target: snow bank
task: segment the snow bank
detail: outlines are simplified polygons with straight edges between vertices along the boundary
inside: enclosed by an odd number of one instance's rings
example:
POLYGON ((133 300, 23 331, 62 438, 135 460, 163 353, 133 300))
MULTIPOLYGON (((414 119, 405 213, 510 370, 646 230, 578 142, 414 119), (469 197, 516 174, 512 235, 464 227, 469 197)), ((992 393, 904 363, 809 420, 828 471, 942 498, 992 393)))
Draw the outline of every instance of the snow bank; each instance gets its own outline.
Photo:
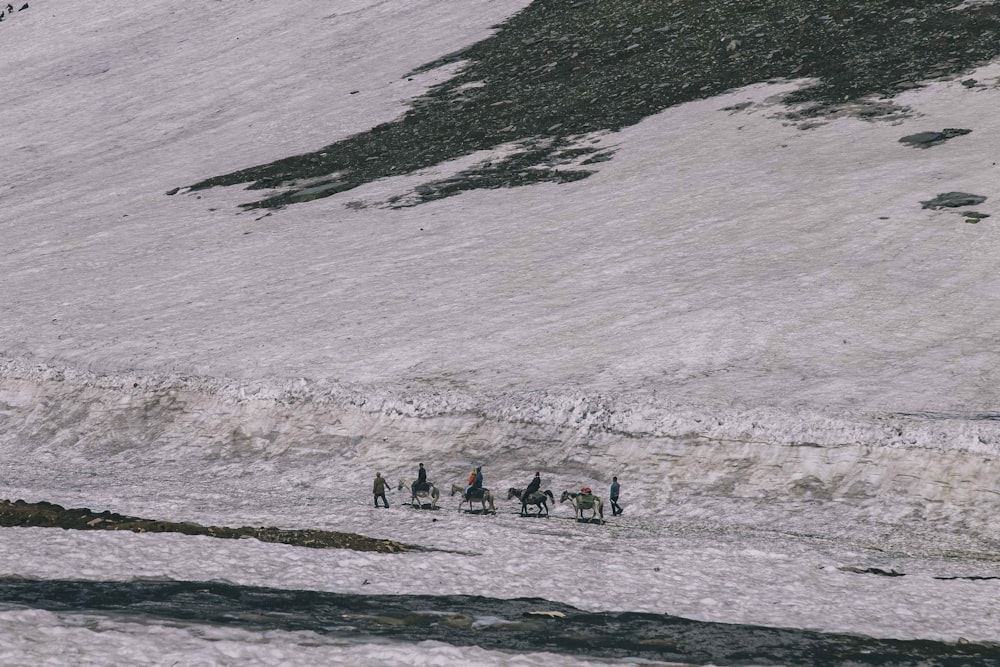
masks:
POLYGON ((836 416, 771 409, 714 411, 660 403, 648 396, 589 396, 580 391, 476 394, 383 384, 371 386, 300 380, 252 382, 201 377, 144 375, 137 372, 114 375, 38 366, 7 358, 0 367, 0 402, 4 407, 0 445, 10 461, 44 461, 63 470, 101 470, 106 466, 171 470, 209 470, 216 477, 271 473, 291 483, 313 483, 326 477, 353 480, 362 488, 375 470, 407 476, 417 460, 433 461, 436 472, 460 483, 470 466, 484 465, 492 477, 519 487, 535 468, 564 481, 567 489, 586 484, 603 487, 613 474, 627 480, 630 496, 645 505, 639 513, 670 511, 655 500, 666 490, 672 502, 703 496, 770 501, 845 502, 905 514, 904 508, 943 506, 956 516, 975 515, 984 520, 1000 507, 1000 495, 995 487, 1000 421, 991 416, 925 415, 836 416))

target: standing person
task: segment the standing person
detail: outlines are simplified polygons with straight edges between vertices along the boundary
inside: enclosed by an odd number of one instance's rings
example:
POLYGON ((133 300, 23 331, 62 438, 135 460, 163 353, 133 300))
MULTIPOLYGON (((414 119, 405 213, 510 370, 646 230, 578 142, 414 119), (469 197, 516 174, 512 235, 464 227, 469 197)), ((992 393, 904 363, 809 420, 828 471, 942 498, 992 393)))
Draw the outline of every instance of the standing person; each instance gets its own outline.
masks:
POLYGON ((540 472, 536 472, 534 477, 528 485, 524 492, 525 496, 529 495, 540 490, 541 482, 540 476, 540 472))
POLYGON ((385 493, 387 486, 385 478, 382 478, 380 472, 377 472, 374 480, 373 487, 374 503, 376 508, 379 507, 379 497, 383 502, 386 509, 389 505, 385 493))
POLYGON ((419 463, 418 474, 416 482, 413 490, 414 492, 421 491, 427 491, 429 486, 427 482, 427 473, 423 463, 419 463))
POLYGON ((623 513, 623 509, 618 505, 618 501, 620 494, 620 485, 616 476, 614 476, 610 489, 610 499, 612 507, 613 516, 621 515, 623 513))

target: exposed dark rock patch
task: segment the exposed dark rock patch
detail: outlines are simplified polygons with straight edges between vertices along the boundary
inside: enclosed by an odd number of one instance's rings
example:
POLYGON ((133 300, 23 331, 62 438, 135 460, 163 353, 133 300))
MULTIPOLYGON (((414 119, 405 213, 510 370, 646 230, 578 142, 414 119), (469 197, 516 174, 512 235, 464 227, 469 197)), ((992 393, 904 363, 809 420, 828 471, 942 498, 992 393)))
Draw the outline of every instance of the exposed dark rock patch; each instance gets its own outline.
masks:
POLYGON ((19 9, 15 10, 11 4, 5 3, 0 3, 0 24, 14 17, 15 11, 18 12, 29 9, 29 3, 24 3, 19 9))
POLYGON ((980 220, 990 217, 990 215, 984 213, 973 211, 965 211, 961 213, 966 219, 966 223, 976 223, 980 220))
POLYGON ((937 195, 934 199, 921 202, 923 208, 941 209, 942 208, 955 208, 980 204, 986 200, 986 196, 977 195, 960 192, 948 192, 937 195))
POLYGON ((892 569, 887 570, 875 567, 861 568, 853 566, 842 566, 837 569, 845 572, 861 574, 871 574, 890 577, 898 577, 905 576, 905 574, 892 569))
POLYGON ((237 528, 200 525, 196 523, 161 521, 122 515, 106 511, 97 513, 87 508, 66 509, 58 505, 45 502, 29 503, 22 500, 14 501, 0 500, 0 527, 44 527, 83 530, 119 530, 150 533, 171 532, 233 539, 252 538, 265 542, 274 542, 297 546, 316 548, 335 548, 392 553, 419 550, 423 548, 387 540, 381 540, 357 534, 320 530, 286 530, 264 527, 241 527, 237 528))
POLYGON ((971 130, 965 129, 947 128, 940 131, 928 131, 905 136, 899 139, 899 142, 925 149, 944 142, 952 138, 969 134, 971 130))
MULTIPOLYGON (((892 568, 888 569, 873 567, 862 568, 854 566, 841 566, 836 569, 844 572, 860 574, 869 574, 888 577, 900 577, 907 575, 892 568)), ((933 576, 932 578, 936 580, 955 580, 984 581, 1000 579, 998 576, 966 575, 957 575, 955 576, 933 576)))
POLYGON ((305 632, 357 641, 378 638, 399 642, 435 641, 522 654, 543 652, 584 657, 603 662, 633 660, 702 665, 782 665, 792 667, 839 667, 850 666, 909 667, 916 665, 947 667, 1000 665, 1000 644, 960 640, 953 642, 916 639, 886 639, 809 630, 708 622, 654 613, 585 611, 565 604, 534 598, 501 599, 470 595, 365 595, 255 587, 204 581, 99 581, 35 580, 0 577, 0 603, 57 612, 83 613, 157 623, 178 623, 241 628, 256 632, 278 631, 305 632))
POLYGON ((584 157, 594 165, 597 155, 580 154, 581 138, 630 126, 669 107, 761 81, 811 77, 819 82, 787 97, 800 119, 821 118, 846 107, 869 119, 899 112, 899 107, 885 100, 924 81, 955 76, 1000 56, 1000 6, 982 3, 955 11, 956 0, 713 0, 536 0, 481 42, 421 67, 422 71, 462 61, 460 72, 416 100, 404 117, 308 153, 202 180, 191 186, 191 190, 246 183, 250 189, 271 191, 245 208, 275 208, 336 194, 383 177, 408 174, 483 150, 515 146, 515 154, 475 167, 390 203, 400 207, 453 195, 465 190, 579 180, 591 173, 573 160, 584 157))

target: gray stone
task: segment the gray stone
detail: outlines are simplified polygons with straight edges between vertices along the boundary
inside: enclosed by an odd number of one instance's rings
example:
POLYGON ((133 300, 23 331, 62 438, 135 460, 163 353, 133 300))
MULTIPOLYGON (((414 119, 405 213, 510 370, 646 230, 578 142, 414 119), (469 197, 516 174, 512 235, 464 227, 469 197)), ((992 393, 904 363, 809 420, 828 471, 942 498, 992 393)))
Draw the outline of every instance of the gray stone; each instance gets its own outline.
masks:
POLYGON ((922 148, 927 148, 944 142, 954 137, 961 136, 971 133, 971 130, 965 129, 947 128, 940 131, 927 131, 905 136, 899 139, 899 142, 922 148))
POLYGON ((931 200, 921 202, 923 208, 930 208, 934 209, 947 208, 955 208, 965 206, 977 205, 985 201, 988 197, 960 192, 949 192, 940 194, 931 200))

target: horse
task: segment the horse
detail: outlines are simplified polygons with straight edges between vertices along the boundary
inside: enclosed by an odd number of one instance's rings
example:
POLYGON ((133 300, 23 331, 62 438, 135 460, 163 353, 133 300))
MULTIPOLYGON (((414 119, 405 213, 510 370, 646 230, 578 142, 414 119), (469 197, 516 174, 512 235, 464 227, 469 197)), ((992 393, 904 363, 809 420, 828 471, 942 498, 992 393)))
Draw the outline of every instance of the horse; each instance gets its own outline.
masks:
POLYGON ((400 479, 398 486, 398 490, 405 488, 411 492, 411 505, 414 507, 423 508, 422 498, 430 498, 431 502, 430 505, 431 509, 437 509, 440 493, 438 489, 433 483, 429 482, 426 490, 419 490, 415 491, 416 482, 409 484, 400 479))
POLYGON ((603 503, 601 499, 591 494, 577 493, 568 491, 564 491, 561 496, 560 503, 570 500, 575 512, 577 521, 583 520, 583 510, 588 509, 593 511, 593 515, 586 520, 589 522, 595 518, 599 518, 600 523, 604 524, 603 513, 603 503))
MULTIPOLYGON (((482 493, 478 498, 482 505, 482 513, 486 515, 488 503, 490 512, 496 513, 493 494, 489 489, 482 488, 478 490, 482 493)), ((465 487, 456 484, 452 484, 451 489, 451 497, 457 493, 461 493, 463 498, 459 506, 460 512, 465 502, 465 487)), ((469 511, 472 511, 472 501, 478 497, 475 490, 468 501, 469 505, 469 511)))
POLYGON ((521 500, 522 504, 521 509, 521 516, 528 516, 527 505, 533 505, 538 507, 537 515, 541 516, 543 508, 547 517, 549 512, 547 500, 551 500, 555 502, 554 496, 550 490, 540 491, 535 491, 527 494, 521 489, 511 487, 508 491, 507 500, 515 497, 521 500))

